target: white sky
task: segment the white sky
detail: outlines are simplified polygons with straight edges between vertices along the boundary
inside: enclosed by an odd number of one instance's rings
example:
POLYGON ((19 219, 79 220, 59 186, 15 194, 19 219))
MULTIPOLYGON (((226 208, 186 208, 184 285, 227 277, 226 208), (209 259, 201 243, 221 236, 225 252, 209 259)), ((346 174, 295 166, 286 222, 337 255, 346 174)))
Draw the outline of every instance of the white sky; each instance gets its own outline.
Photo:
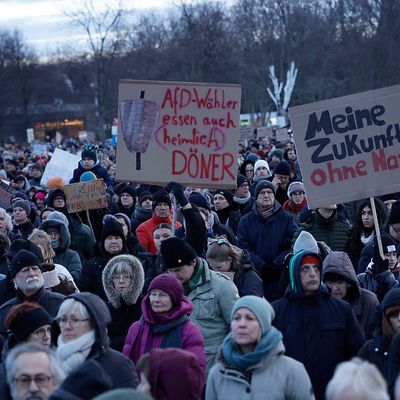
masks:
MULTIPOLYGON (((42 55, 49 55, 54 51, 68 39, 78 37, 82 32, 76 31, 70 26, 68 21, 61 11, 64 9, 69 9, 78 3, 74 0, 0 0, 0 29, 6 29, 11 30, 18 29, 23 33, 24 41, 35 48, 42 55)), ((162 9, 170 7, 175 3, 170 0, 120 0, 121 4, 139 9, 154 8, 162 9)), ((108 4, 117 4, 119 0, 107 0, 108 4)), ((103 0, 94 0, 94 4, 98 4, 103 3, 103 0)))

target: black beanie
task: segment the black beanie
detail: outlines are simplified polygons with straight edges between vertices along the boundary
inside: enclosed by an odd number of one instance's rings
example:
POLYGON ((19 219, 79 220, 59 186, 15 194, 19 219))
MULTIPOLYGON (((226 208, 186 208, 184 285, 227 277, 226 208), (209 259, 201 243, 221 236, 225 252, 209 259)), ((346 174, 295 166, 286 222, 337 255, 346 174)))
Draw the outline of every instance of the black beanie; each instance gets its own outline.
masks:
POLYGON ((290 176, 291 169, 289 163, 286 161, 280 161, 276 166, 273 172, 274 176, 276 174, 290 176))
POLYGON ((11 261, 19 251, 23 249, 31 252, 34 253, 41 263, 43 262, 43 255, 39 247, 34 243, 28 240, 29 239, 17 238, 19 239, 14 239, 11 243, 11 245, 7 253, 7 256, 11 261))
POLYGON ((258 196, 260 191, 266 188, 268 188, 272 190, 275 196, 275 187, 271 181, 264 179, 257 183, 257 184, 255 188, 255 198, 257 199, 258 196))
POLYGON ((189 202, 197 206, 198 207, 204 208, 210 210, 211 210, 210 204, 209 203, 204 195, 199 192, 192 192, 189 196, 188 198, 189 202))
POLYGON ((147 191, 143 191, 139 194, 138 198, 138 202, 140 206, 146 199, 154 200, 153 199, 153 194, 151 192, 147 191))
MULTIPOLYGON (((386 233, 381 233, 381 240, 384 254, 391 252, 397 252, 397 244, 396 240, 392 238, 393 237, 386 233)), ((375 249, 378 251, 379 251, 379 249, 375 249)))
POLYGON ((387 292, 384 297, 380 306, 381 310, 384 311, 389 307, 400 306, 400 288, 393 288, 387 292))
POLYGON ((94 145, 84 145, 82 149, 81 156, 82 160, 85 157, 87 157, 91 159, 95 162, 97 162, 97 147, 94 145))
POLYGON ((217 189, 213 194, 214 197, 217 194, 221 195, 226 199, 230 206, 231 205, 233 204, 233 194, 229 190, 223 189, 217 189))
POLYGON ((160 252, 164 269, 174 268, 181 267, 188 264, 192 261, 197 257, 195 252, 193 248, 187 243, 183 240, 177 237, 170 237, 170 238, 163 240, 161 244, 160 252))
POLYGON ((103 219, 103 225, 102 230, 101 241, 103 244, 105 240, 109 235, 117 236, 121 237, 124 242, 124 236, 122 224, 112 215, 106 215, 103 219))
POLYGON ((246 182, 249 183, 249 181, 247 177, 241 174, 238 174, 237 177, 237 187, 238 187, 244 183, 246 182))
POLYGON ((42 262, 40 260, 34 253, 23 249, 24 250, 19 250, 17 254, 13 257, 11 264, 11 277, 14 278, 18 272, 22 269, 26 267, 32 266, 36 266, 41 267, 42 262))
POLYGON ((51 325, 52 321, 50 316, 44 308, 40 307, 29 311, 27 311, 17 315, 12 321, 10 325, 10 329, 15 337, 17 343, 20 343, 26 340, 30 334, 34 332, 37 329, 45 325, 51 325))
POLYGON ((17 201, 13 203, 13 209, 15 209, 17 207, 21 208, 26 212, 27 216, 29 216, 31 212, 31 209, 30 204, 28 200, 17 200, 17 201))
POLYGON ((160 190, 153 195, 153 202, 152 206, 153 210, 159 203, 166 203, 171 209, 172 204, 170 198, 168 194, 165 190, 160 190))
POLYGON ((136 201, 136 191, 134 186, 132 185, 127 185, 121 189, 120 192, 121 193, 120 196, 124 193, 127 193, 133 197, 135 203, 136 201))
POLYGON ((400 200, 397 200, 392 206, 390 212, 388 220, 388 225, 393 224, 400 223, 400 200))

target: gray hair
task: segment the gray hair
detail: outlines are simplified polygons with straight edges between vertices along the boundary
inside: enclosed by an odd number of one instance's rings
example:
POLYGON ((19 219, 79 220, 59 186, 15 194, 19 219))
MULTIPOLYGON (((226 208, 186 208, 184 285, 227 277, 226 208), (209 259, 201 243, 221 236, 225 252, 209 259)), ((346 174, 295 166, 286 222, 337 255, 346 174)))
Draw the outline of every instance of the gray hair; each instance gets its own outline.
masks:
POLYGON ((64 315, 68 313, 69 311, 75 307, 77 307, 79 311, 83 318, 91 320, 91 319, 90 315, 85 305, 78 301, 72 298, 67 298, 62 302, 60 306, 57 314, 56 319, 60 318, 64 315))
POLYGON ((347 362, 342 362, 337 366, 333 377, 326 388, 326 400, 390 400, 389 396, 387 392, 387 385, 385 380, 375 365, 358 358, 354 358, 347 362))
POLYGON ((5 209, 0 207, 0 217, 4 218, 6 222, 7 230, 9 232, 13 230, 13 226, 11 216, 7 213, 5 209))
POLYGON ((7 381, 11 389, 12 398, 16 398, 14 383, 15 371, 15 363, 17 358, 21 355, 27 353, 45 353, 49 359, 50 369, 52 373, 54 382, 58 386, 62 383, 66 375, 63 368, 61 361, 54 351, 35 342, 27 343, 20 344, 11 349, 8 354, 5 362, 7 377, 7 381))

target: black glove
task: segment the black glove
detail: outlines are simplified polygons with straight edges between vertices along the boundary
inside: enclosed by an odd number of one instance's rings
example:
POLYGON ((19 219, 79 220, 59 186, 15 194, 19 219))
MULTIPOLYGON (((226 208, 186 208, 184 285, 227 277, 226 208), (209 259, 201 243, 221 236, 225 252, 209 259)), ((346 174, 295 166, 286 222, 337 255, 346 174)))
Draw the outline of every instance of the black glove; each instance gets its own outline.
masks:
POLYGON ((182 185, 176 182, 170 182, 167 186, 166 188, 167 192, 172 192, 178 203, 183 207, 189 203, 184 193, 182 185))
POLYGON ((374 239, 374 255, 372 259, 373 264, 372 267, 372 274, 377 275, 386 271, 389 269, 389 261, 385 259, 383 260, 380 255, 379 253, 379 249, 376 237, 374 239))

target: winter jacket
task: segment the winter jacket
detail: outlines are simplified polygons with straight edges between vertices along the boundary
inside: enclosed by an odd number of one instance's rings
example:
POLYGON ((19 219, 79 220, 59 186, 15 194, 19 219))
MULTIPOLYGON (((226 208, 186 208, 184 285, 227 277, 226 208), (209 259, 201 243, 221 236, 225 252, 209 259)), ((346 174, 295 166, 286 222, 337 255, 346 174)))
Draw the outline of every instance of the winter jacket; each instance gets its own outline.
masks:
POLYGON ((216 359, 217 351, 230 329, 231 315, 231 311, 234 303, 238 297, 237 289, 233 282, 226 276, 217 272, 210 270, 207 261, 201 258, 197 258, 196 268, 202 268, 202 273, 200 278, 196 285, 186 296, 193 302, 193 312, 189 318, 200 327, 204 340, 204 346, 207 362, 206 370, 209 371, 216 359))
POLYGON ((201 333, 199 327, 187 318, 193 312, 192 304, 185 296, 182 300, 171 312, 168 316, 159 316, 152 312, 148 294, 143 298, 142 309, 143 316, 140 321, 135 322, 129 329, 123 349, 123 353, 135 363, 146 353, 152 348, 161 348, 176 347, 191 352, 196 356, 205 374, 205 366, 204 341, 201 333))
POLYGON ((152 211, 147 209, 143 208, 140 204, 136 203, 134 212, 133 213, 131 219, 131 230, 132 232, 136 232, 136 230, 140 224, 146 221, 152 217, 152 211))
POLYGON ((221 210, 215 211, 217 213, 219 221, 221 224, 229 227, 235 235, 237 234, 237 230, 239 222, 241 217, 241 213, 238 207, 236 207, 236 203, 234 203, 235 204, 234 206, 230 206, 226 208, 221 210))
POLYGON ((287 355, 303 363, 310 377, 317 400, 323 399, 326 386, 333 375, 335 367, 341 362, 347 360, 356 355, 364 341, 364 335, 355 317, 350 305, 346 302, 332 297, 324 288, 320 288, 315 294, 309 295, 302 293, 295 293, 290 287, 283 298, 272 303, 275 313, 275 318, 272 322, 275 327, 282 332, 287 355))
POLYGON ((106 186, 107 191, 113 193, 114 182, 111 175, 109 174, 107 169, 103 167, 97 162, 92 168, 88 169, 83 168, 80 161, 77 167, 73 172, 73 176, 69 183, 76 183, 80 182, 81 175, 86 172, 91 172, 95 174, 98 179, 103 179, 106 186))
POLYGON ((12 233, 18 236, 20 234, 22 238, 27 239, 31 234, 35 228, 35 227, 29 219, 28 221, 22 224, 16 225, 14 225, 14 227, 12 231, 12 233))
MULTIPOLYGON (((29 301, 37 303, 45 309, 53 319, 55 317, 58 311, 60 305, 65 298, 65 296, 61 294, 54 292, 50 292, 41 287, 37 293, 29 298, 29 301)), ((18 289, 16 292, 16 296, 5 303, 0 307, 0 332, 5 338, 7 337, 5 323, 5 319, 7 314, 12 306, 19 304, 26 300, 21 292, 18 289)))
POLYGON ((318 241, 323 241, 334 251, 345 251, 351 228, 350 223, 335 211, 328 219, 323 218, 317 211, 307 223, 301 224, 293 239, 296 239, 302 230, 309 232, 318 241))
MULTIPOLYGON (((166 218, 162 218, 158 217, 153 213, 151 218, 139 225, 136 230, 136 234, 140 243, 145 247, 146 251, 156 254, 157 250, 154 243, 153 236, 153 231, 156 226, 162 223, 172 224, 172 218, 170 217, 166 218)), ((178 228, 182 225, 176 221, 174 226, 178 228)))
POLYGON ((126 336, 132 323, 140 319, 142 314, 140 305, 142 300, 141 296, 144 280, 144 274, 141 266, 132 261, 132 257, 128 255, 123 255, 118 258, 119 262, 123 262, 131 267, 132 275, 131 285, 120 294, 116 292, 111 271, 113 267, 113 260, 105 266, 102 275, 103 286, 108 300, 108 306, 112 320, 108 328, 108 334, 110 338, 110 346, 116 350, 122 351, 126 336))
POLYGON ((40 229, 46 231, 50 227, 57 227, 60 232, 60 242, 57 248, 54 249, 56 254, 53 260, 55 263, 63 265, 71 274, 75 282, 79 280, 81 272, 82 267, 80 258, 77 252, 69 248, 71 243, 71 239, 69 231, 67 225, 62 220, 58 219, 48 219, 41 223, 40 229))
POLYGON ((375 327, 375 320, 377 308, 379 304, 377 297, 374 293, 361 287, 358 280, 353 266, 349 258, 346 253, 334 251, 329 254, 325 257, 323 264, 322 280, 325 282, 326 278, 325 277, 332 273, 341 276, 345 282, 351 285, 347 290, 347 295, 343 300, 347 301, 350 304, 357 319, 364 332, 366 338, 372 337, 372 334, 375 327))
POLYGON ((252 295, 262 297, 264 297, 264 287, 263 282, 257 271, 254 268, 251 262, 250 255, 245 251, 241 261, 242 261, 242 268, 234 274, 233 279, 234 283, 238 289, 239 295, 241 297, 248 295, 252 295))
POLYGON ((85 306, 90 316, 91 325, 95 328, 95 341, 87 358, 94 358, 102 367, 111 379, 114 388, 130 387, 135 388, 138 384, 138 380, 134 366, 130 360, 119 352, 114 350, 109 347, 109 339, 107 333, 107 326, 111 321, 111 317, 105 304, 97 297, 90 293, 76 293, 67 297, 72 298, 81 303, 85 306))
POLYGON ((135 203, 130 207, 128 208, 122 205, 120 198, 118 201, 114 203, 111 207, 111 214, 123 213, 124 214, 130 219, 131 219, 135 210, 135 203))
POLYGON ((227 366, 222 358, 211 370, 208 377, 206 389, 206 400, 263 400, 267 398, 270 400, 280 400, 284 399, 297 400, 313 400, 314 398, 310 379, 303 365, 299 362, 291 358, 284 355, 285 349, 281 341, 272 352, 261 361, 254 365, 244 371, 240 371, 227 366))
POLYGON ((292 216, 289 213, 285 212, 276 200, 275 203, 273 213, 267 220, 262 219, 257 210, 257 202, 254 203, 252 212, 243 216, 239 224, 238 231, 238 235, 239 247, 249 252, 252 263, 263 279, 264 283, 264 294, 266 298, 271 301, 279 298, 279 277, 280 273, 279 268, 290 249, 292 239, 297 227, 292 216))

